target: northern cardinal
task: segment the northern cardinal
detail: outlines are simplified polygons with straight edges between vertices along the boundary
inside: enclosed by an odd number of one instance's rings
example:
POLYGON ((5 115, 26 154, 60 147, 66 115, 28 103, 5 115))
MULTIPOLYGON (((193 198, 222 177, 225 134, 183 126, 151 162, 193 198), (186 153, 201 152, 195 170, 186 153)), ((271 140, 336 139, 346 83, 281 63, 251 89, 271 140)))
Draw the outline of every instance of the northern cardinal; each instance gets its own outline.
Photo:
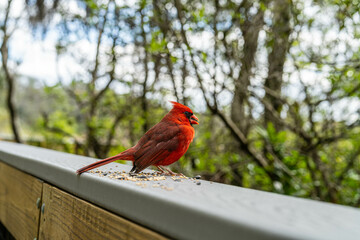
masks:
POLYGON ((179 160, 184 155, 193 139, 195 132, 192 124, 199 124, 199 121, 190 108, 179 103, 171 101, 173 107, 170 112, 166 114, 162 120, 148 131, 145 134, 136 145, 112 157, 102 160, 96 162, 77 170, 77 174, 79 174, 112 162, 116 160, 128 160, 133 161, 133 167, 129 173, 138 173, 152 165, 156 166, 161 172, 166 174, 175 175, 171 170, 163 167, 171 164, 179 160))

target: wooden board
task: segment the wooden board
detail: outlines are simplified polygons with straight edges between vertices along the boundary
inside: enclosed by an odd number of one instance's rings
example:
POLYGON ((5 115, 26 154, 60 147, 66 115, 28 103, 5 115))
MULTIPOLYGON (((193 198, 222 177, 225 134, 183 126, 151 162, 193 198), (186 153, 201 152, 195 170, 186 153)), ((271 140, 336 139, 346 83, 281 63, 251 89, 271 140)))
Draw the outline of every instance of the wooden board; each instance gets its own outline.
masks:
POLYGON ((40 233, 39 238, 40 240, 53 239, 110 239, 130 239, 166 239, 166 238, 152 231, 127 220, 87 202, 65 192, 48 184, 44 184, 43 193, 43 203, 45 203, 44 213, 41 214, 40 225, 40 233))
POLYGON ((41 198, 42 192, 42 182, 36 178, 22 172, 0 161, 0 220, 3 224, 14 237, 19 240, 26 239, 35 239, 38 235, 38 228, 40 212, 36 204, 38 198, 41 198))

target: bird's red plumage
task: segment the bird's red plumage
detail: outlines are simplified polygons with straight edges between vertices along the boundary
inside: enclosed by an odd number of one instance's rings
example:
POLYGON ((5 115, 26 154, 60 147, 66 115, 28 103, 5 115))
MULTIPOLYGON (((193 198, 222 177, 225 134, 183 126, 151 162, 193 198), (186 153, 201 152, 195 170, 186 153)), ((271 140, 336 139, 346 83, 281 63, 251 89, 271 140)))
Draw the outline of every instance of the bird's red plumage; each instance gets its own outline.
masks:
POLYGON ((185 153, 188 149, 190 144, 193 140, 195 132, 191 124, 198 124, 198 120, 190 108, 179 103, 175 102, 171 102, 173 106, 172 110, 157 124, 148 131, 144 135, 135 146, 117 155, 94 163, 77 170, 77 173, 80 174, 94 168, 107 164, 116 160, 130 160, 134 162, 134 166, 133 170, 137 173, 152 165, 157 166, 167 166, 179 160, 185 153))

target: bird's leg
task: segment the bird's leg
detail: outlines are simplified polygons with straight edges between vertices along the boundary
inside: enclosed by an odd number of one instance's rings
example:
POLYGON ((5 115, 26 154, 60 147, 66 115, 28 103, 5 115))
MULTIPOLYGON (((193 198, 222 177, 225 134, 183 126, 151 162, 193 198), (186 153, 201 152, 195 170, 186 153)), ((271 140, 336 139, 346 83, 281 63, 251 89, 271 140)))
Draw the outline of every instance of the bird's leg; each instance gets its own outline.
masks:
POLYGON ((185 175, 181 173, 176 173, 167 168, 163 167, 161 168, 166 171, 168 174, 166 175, 173 176, 181 176, 185 177, 185 175))
POLYGON ((130 170, 129 175, 131 176, 135 176, 139 174, 137 173, 136 172, 136 166, 134 161, 133 164, 133 168, 130 170))
POLYGON ((155 166, 157 167, 159 171, 155 173, 158 174, 162 174, 160 175, 165 174, 166 174, 164 169, 160 166, 155 166))
POLYGON ((176 173, 167 168, 166 168, 162 166, 156 166, 158 169, 160 171, 156 173, 160 174, 164 174, 166 176, 181 176, 185 177, 185 175, 181 173, 176 173))

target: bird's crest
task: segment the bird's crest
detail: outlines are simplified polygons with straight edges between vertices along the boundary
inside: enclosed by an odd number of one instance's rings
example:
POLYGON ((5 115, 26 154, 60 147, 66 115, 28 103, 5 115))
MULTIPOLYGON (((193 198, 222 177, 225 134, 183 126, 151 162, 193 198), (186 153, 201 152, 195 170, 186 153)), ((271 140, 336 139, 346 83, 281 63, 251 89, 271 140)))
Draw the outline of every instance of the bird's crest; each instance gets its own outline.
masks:
POLYGON ((174 101, 170 101, 171 104, 172 102, 173 108, 173 109, 177 109, 181 110, 185 112, 188 111, 186 112, 191 112, 192 114, 192 110, 188 107, 184 105, 174 101))

